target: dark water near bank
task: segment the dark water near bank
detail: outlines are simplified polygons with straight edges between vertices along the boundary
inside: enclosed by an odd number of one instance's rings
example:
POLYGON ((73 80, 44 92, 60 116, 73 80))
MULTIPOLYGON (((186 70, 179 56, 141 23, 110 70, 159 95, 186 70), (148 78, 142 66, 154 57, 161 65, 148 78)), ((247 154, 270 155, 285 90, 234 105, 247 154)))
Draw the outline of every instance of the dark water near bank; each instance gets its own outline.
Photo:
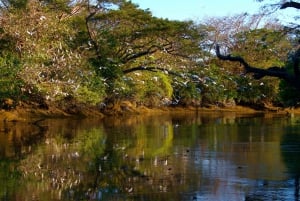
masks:
POLYGON ((300 117, 256 116, 245 116, 237 115, 232 114, 188 114, 166 115, 98 120, 49 120, 41 121, 36 124, 22 123, 0 123, 0 201, 29 200, 139 200, 148 201, 165 200, 231 200, 299 200, 300 152, 300 117))

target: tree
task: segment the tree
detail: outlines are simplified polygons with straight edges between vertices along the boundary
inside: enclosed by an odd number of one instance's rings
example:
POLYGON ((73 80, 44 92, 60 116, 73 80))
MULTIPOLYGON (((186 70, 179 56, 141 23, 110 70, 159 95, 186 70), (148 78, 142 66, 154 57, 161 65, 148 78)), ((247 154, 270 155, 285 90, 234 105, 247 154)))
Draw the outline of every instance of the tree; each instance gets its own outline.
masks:
MULTIPOLYGON (((196 66, 196 62, 199 52, 199 42, 202 38, 196 26, 190 21, 186 22, 176 21, 154 17, 149 10, 143 10, 129 1, 120 1, 115 8, 104 12, 99 11, 88 16, 87 23, 89 40, 94 49, 95 55, 91 56, 91 62, 99 76, 104 78, 109 87, 110 94, 120 97, 139 99, 144 100, 145 97, 151 98, 156 97, 158 99, 171 98, 172 95, 170 87, 172 80, 166 77, 174 76, 183 77, 188 70, 196 66), (157 83, 153 85, 153 80, 157 83)), ((145 102, 156 102, 154 100, 145 102)))
POLYGON ((290 41, 287 37, 282 35, 282 25, 278 24, 275 20, 268 18, 263 14, 250 15, 246 13, 242 13, 234 16, 229 16, 216 18, 210 18, 204 21, 200 28, 205 34, 205 39, 201 45, 202 49, 207 51, 207 55, 203 65, 207 67, 199 68, 206 73, 199 72, 201 77, 209 77, 210 82, 206 80, 202 87, 202 93, 206 100, 213 100, 219 103, 232 103, 252 105, 255 104, 270 103, 277 100, 278 92, 278 80, 269 78, 263 81, 255 80, 251 77, 245 74, 238 63, 226 62, 215 58, 215 54, 211 54, 217 43, 224 48, 222 49, 230 52, 234 55, 238 55, 255 65, 257 64, 264 65, 283 65, 286 55, 291 46, 290 41))
MULTIPOLYGON (((217 45, 216 48, 216 53, 218 58, 222 60, 224 60, 238 62, 244 67, 246 73, 252 73, 254 78, 256 79, 260 79, 266 76, 269 76, 278 78, 283 80, 291 85, 297 89, 300 89, 300 82, 299 75, 300 77, 299 62, 300 50, 299 45, 297 46, 295 51, 294 51, 290 57, 290 61, 293 68, 292 72, 288 71, 288 69, 286 68, 275 65, 268 68, 264 69, 250 65, 243 57, 239 56, 233 56, 229 54, 225 55, 221 54, 219 45, 217 45)), ((299 7, 300 3, 299 3, 291 1, 287 2, 284 2, 280 4, 280 9, 293 8, 299 9, 299 7)), ((285 33, 283 29, 282 33, 285 33)))
POLYGON ((154 17, 149 10, 142 10, 130 1, 118 0, 78 1, 60 0, 1 0, 0 7, 1 20, 0 25, 0 104, 6 98, 17 100, 24 97, 30 101, 39 100, 49 103, 54 102, 59 104, 68 105, 72 101, 94 105, 102 101, 105 93, 129 99, 133 98, 145 102, 149 105, 161 105, 159 101, 165 98, 171 99, 173 92, 173 83, 172 76, 176 76, 182 79, 187 79, 186 72, 196 67, 197 59, 200 52, 198 46, 201 37, 195 24, 191 21, 187 22, 173 21, 154 17))
MULTIPOLYGON (((77 5, 72 5, 67 1, 45 1, 41 2, 33 0, 29 0, 24 8, 3 7, 0 11, 1 15, 0 29, 1 27, 0 40, 4 42, 0 44, 2 64, 0 68, 7 69, 11 68, 7 59, 11 58, 16 63, 15 68, 18 67, 17 71, 9 70, 9 72, 15 72, 11 83, 23 83, 18 85, 18 93, 23 93, 32 101, 57 101, 69 97, 75 98, 80 102, 86 102, 94 104, 100 102, 103 91, 103 86, 101 82, 95 83, 94 81, 95 73, 88 61, 86 49, 78 44, 78 29, 73 25, 79 14, 77 5)), ((15 96, 6 93, 6 97, 16 99, 15 96)), ((2 92, 8 87, 1 87, 2 92)))
POLYGON ((113 67, 118 68, 118 72, 126 74, 134 71, 141 70, 155 71, 156 70, 169 70, 171 66, 175 67, 191 61, 197 47, 197 40, 199 40, 199 35, 192 22, 171 21, 154 17, 148 10, 140 10, 137 6, 129 1, 123 1, 119 4, 119 8, 108 12, 99 12, 88 19, 88 23, 90 35, 90 39, 95 46, 97 54, 95 59, 98 64, 98 69, 100 73, 105 73, 105 69, 111 71, 109 76, 113 76, 113 67))

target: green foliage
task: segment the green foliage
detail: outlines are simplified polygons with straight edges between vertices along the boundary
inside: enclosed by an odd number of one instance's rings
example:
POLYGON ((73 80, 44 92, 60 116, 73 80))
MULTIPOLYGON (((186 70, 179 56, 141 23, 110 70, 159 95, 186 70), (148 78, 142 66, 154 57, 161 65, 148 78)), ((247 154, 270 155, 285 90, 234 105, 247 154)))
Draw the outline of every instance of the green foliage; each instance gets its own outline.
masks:
POLYGON ((8 54, 6 55, 2 55, 0 58, 0 100, 2 100, 6 98, 9 98, 15 100, 19 100, 23 98, 23 93, 25 89, 26 88, 23 88, 24 84, 23 80, 18 76, 18 73, 20 69, 20 63, 18 59, 13 55, 12 54, 8 54))
POLYGON ((136 83, 134 89, 135 93, 134 94, 135 99, 143 104, 147 106, 161 106, 162 104, 166 104, 165 102, 166 100, 170 100, 173 93, 173 88, 171 84, 171 80, 169 78, 166 74, 160 72, 156 73, 149 73, 143 72, 143 76, 140 78, 136 78, 136 83))
POLYGON ((109 91, 114 92, 110 95, 116 99, 127 99, 132 100, 146 106, 161 106, 162 104, 166 104, 165 100, 171 100, 173 92, 173 88, 171 84, 171 80, 166 74, 158 72, 157 73, 149 72, 136 72, 129 75, 127 75, 115 80, 109 91))
POLYGON ((202 90, 200 88, 199 83, 196 82, 192 80, 188 80, 177 78, 175 78, 173 84, 174 89, 173 100, 173 104, 188 105, 199 105, 201 101, 202 96, 201 94, 202 90))
POLYGON ((30 0, 1 0, 2 6, 6 6, 7 8, 19 10, 20 9, 25 9, 29 1, 30 0))
MULTIPOLYGON (((78 103, 95 105, 105 99, 128 100, 147 106, 158 106, 167 105, 173 102, 187 105, 192 104, 225 104, 230 102, 255 104, 261 102, 272 102, 277 100, 278 90, 278 82, 274 79, 267 79, 256 81, 249 77, 240 76, 241 70, 239 65, 221 62, 214 59, 211 49, 215 39, 220 37, 223 43, 227 42, 227 50, 240 55, 252 65, 264 66, 283 65, 285 61, 285 56, 291 46, 289 39, 282 36, 282 30, 275 26, 264 27, 255 29, 247 28, 225 33, 215 32, 223 27, 214 27, 213 23, 198 25, 191 21, 175 21, 154 17, 150 11, 141 9, 130 1, 118 0, 101 1, 95 2, 105 8, 94 13, 87 2, 75 2, 67 0, 46 0, 41 2, 21 0, 6 1, 13 9, 2 9, 0 28, 0 99, 10 98, 14 100, 37 99, 52 101, 63 101, 67 97, 72 97, 78 103), (224 34, 230 38, 224 39, 224 34)), ((289 97, 290 92, 286 90, 281 97, 283 101, 289 97)), ((285 91, 286 87, 282 85, 281 89, 285 91)), ((228 21, 225 26, 233 24, 228 21)))
POLYGON ((71 10, 69 6, 72 2, 73 1, 67 0, 43 0, 43 4, 44 2, 47 6, 47 8, 51 9, 55 9, 57 12, 58 10, 61 11, 70 12, 71 10))
POLYGON ((234 80, 234 75, 232 74, 228 71, 216 65, 212 64, 211 66, 205 67, 201 67, 201 69, 199 73, 201 77, 200 80, 199 86, 201 90, 202 102, 202 104, 217 104, 222 103, 226 104, 228 102, 232 102, 237 96, 236 88, 237 90, 237 84, 234 80))
POLYGON ((93 63, 100 75, 109 78, 114 78, 122 72, 138 66, 143 66, 147 67, 151 66, 164 68, 168 67, 177 68, 192 61, 185 58, 194 56, 198 51, 198 47, 197 43, 200 38, 198 32, 191 22, 187 22, 171 21, 164 19, 153 17, 149 10, 144 10, 140 9, 129 1, 124 1, 119 5, 119 9, 112 10, 108 12, 99 13, 92 18, 88 23, 90 31, 93 33, 91 39, 96 49, 96 54, 93 63))
POLYGON ((298 90, 291 86, 287 83, 285 81, 281 81, 279 86, 280 90, 279 95, 280 102, 285 106, 295 106, 299 105, 300 98, 300 94, 299 90, 298 90))
MULTIPOLYGON (((163 92, 162 95, 168 98, 170 98, 171 97, 173 93, 173 89, 171 84, 171 80, 166 74, 162 73, 159 73, 157 74, 159 83, 156 86, 160 88, 162 88, 163 92)), ((152 79, 154 79, 153 77, 152 79)))
MULTIPOLYGON (((286 56, 291 48, 291 42, 289 38, 282 34, 282 30, 279 28, 270 28, 266 27, 263 28, 240 32, 235 35, 236 41, 236 45, 232 49, 234 53, 242 57, 249 63, 254 66, 261 66, 266 68, 273 66, 283 66, 286 60, 286 56)), ((268 78, 264 78, 260 80, 255 80, 249 76, 239 76, 235 78, 235 80, 238 86, 237 90, 238 94, 236 99, 238 103, 255 104, 268 102, 273 103, 277 102, 278 98, 278 93, 279 83, 278 79, 268 78)))
POLYGON ((101 95, 99 93, 89 90, 89 88, 85 86, 82 86, 77 89, 75 93, 75 99, 80 102, 83 103, 91 105, 95 105, 101 101, 102 99, 101 95))
POLYGON ((122 71, 119 66, 109 61, 108 61, 101 59, 97 59, 93 58, 89 60, 90 63, 93 67, 98 76, 102 77, 105 79, 113 80, 118 78, 122 76, 122 71))
POLYGON ((94 73, 90 72, 89 74, 82 78, 81 84, 77 85, 79 86, 73 90, 71 94, 76 101, 89 105, 95 105, 99 103, 104 99, 106 94, 105 91, 106 89, 105 84, 106 84, 102 78, 98 76, 94 73))
POLYGON ((236 46, 234 46, 233 51, 244 58, 250 63, 254 66, 262 66, 266 67, 275 66, 282 66, 286 60, 286 56, 291 48, 291 43, 288 37, 286 37, 282 34, 282 30, 280 29, 260 28, 262 29, 256 29, 238 33, 235 37, 237 41, 236 42, 236 46))
POLYGON ((278 84, 274 85, 275 81, 271 79, 261 80, 255 80, 252 78, 248 76, 240 76, 235 79, 237 83, 238 88, 237 89, 238 94, 237 97, 237 103, 241 103, 250 105, 253 104, 264 103, 268 102, 271 103, 276 101, 276 98, 278 93, 278 89, 277 85, 278 84))
POLYGON ((132 79, 125 77, 121 77, 119 78, 114 80, 114 82, 111 82, 107 90, 108 92, 106 93, 110 96, 108 97, 112 97, 115 99, 131 99, 133 96, 134 92, 133 87, 134 87, 134 83, 132 79))
MULTIPOLYGON (((279 88, 279 99, 281 103, 285 106, 298 106, 299 104, 300 98, 300 94, 299 90, 295 89, 295 88, 285 81, 280 81, 279 88)), ((293 72, 293 68, 292 61, 288 61, 286 65, 286 70, 290 72, 291 73, 293 72)))

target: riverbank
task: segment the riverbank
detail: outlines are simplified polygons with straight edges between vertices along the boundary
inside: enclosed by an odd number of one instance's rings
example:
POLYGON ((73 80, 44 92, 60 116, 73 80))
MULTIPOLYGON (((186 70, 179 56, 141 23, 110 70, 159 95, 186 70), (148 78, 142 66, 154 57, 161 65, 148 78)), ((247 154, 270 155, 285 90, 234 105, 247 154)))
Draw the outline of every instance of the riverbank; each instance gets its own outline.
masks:
POLYGON ((13 109, 9 110, 0 110, 0 121, 14 122, 21 121, 30 121, 39 119, 54 118, 97 118, 101 119, 107 116, 115 116, 138 115, 151 115, 155 114, 176 113, 180 113, 195 112, 200 113, 223 112, 230 112, 243 114, 266 113, 271 113, 281 115, 285 115, 300 114, 300 108, 287 108, 271 107, 267 107, 260 109, 254 109, 250 107, 241 106, 221 107, 216 106, 212 105, 207 107, 195 107, 189 106, 185 107, 179 106, 152 108, 141 106, 135 106, 129 102, 125 101, 117 105, 109 106, 101 109, 96 107, 78 106, 78 105, 66 108, 61 108, 54 106, 48 106, 48 108, 42 108, 31 105, 27 105, 23 104, 13 109))

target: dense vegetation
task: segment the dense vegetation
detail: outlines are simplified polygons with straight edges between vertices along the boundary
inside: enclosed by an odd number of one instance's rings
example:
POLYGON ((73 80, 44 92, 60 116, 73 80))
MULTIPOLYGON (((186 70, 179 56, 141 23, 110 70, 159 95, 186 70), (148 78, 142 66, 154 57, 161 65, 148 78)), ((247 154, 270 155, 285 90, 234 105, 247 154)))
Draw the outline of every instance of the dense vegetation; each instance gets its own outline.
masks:
POLYGON ((169 105, 195 105, 200 106, 215 105, 222 106, 240 104, 261 106, 266 104, 289 105, 296 105, 298 101, 297 91, 278 79, 267 77, 258 80, 244 73, 239 64, 223 61, 216 58, 214 49, 217 43, 227 51, 241 56, 255 66, 289 66, 289 55, 297 46, 297 29, 288 29, 274 20, 267 19, 262 15, 253 15, 243 14, 221 18, 211 18, 198 23, 191 21, 176 21, 154 17, 149 10, 143 10, 131 2, 123 0, 76 1, 60 0, 2 0, 0 11, 0 108, 10 108, 25 103, 36 104, 40 107, 56 106, 64 108, 75 106, 94 106, 104 108, 111 104, 126 100, 135 105, 141 105, 149 107, 157 107, 169 105))

